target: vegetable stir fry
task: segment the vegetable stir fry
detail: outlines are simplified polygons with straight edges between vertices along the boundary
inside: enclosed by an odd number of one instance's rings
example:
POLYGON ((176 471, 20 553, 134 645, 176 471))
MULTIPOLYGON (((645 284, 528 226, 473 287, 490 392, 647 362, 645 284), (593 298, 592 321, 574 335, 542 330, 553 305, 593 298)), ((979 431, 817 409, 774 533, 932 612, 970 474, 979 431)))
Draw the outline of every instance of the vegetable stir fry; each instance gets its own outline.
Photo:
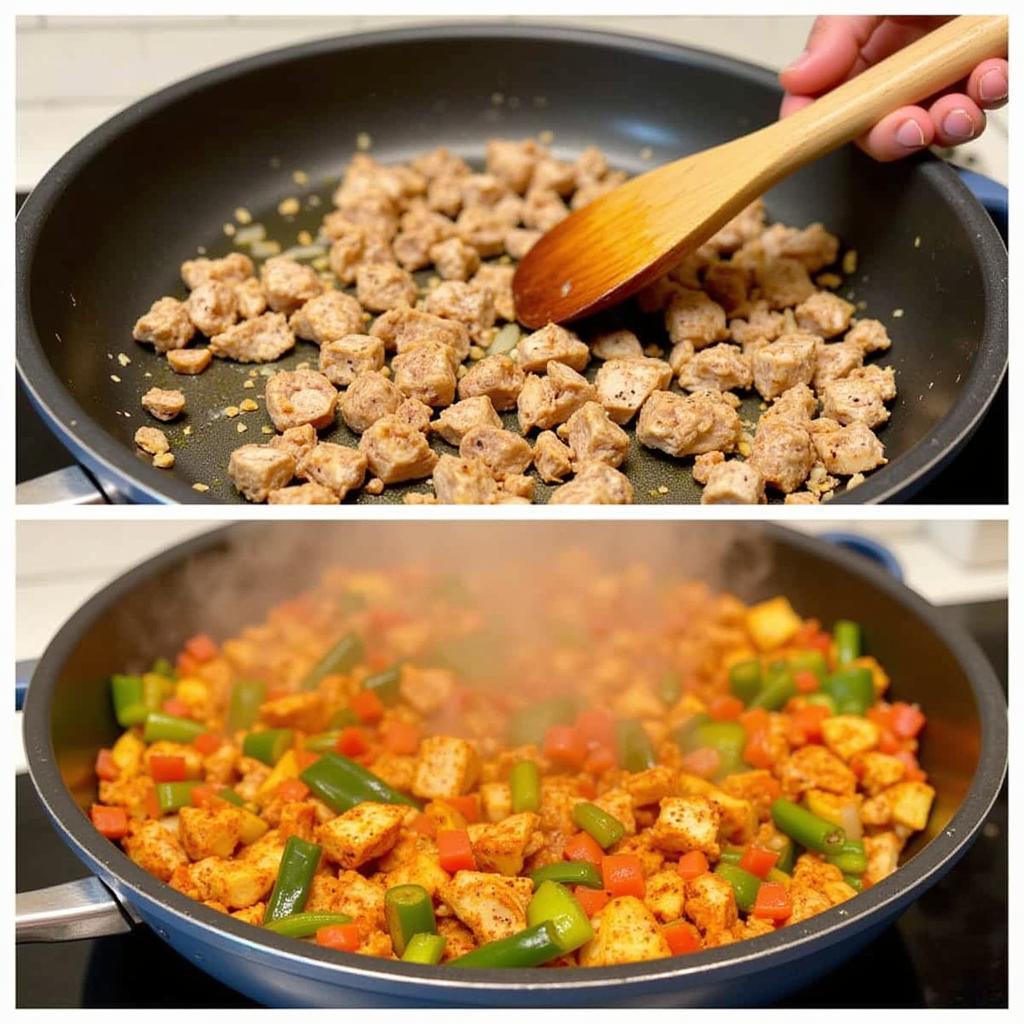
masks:
POLYGON ((279 935, 347 952, 464 968, 607 965, 682 955, 769 933, 840 904, 893 872, 909 836, 926 827, 934 794, 915 756, 926 717, 916 705, 889 699, 886 670, 868 653, 859 624, 802 618, 782 595, 749 608, 733 597, 635 565, 612 570, 567 552, 516 609, 495 606, 493 579, 449 576, 419 564, 382 572, 329 571, 316 590, 274 608, 264 621, 219 644, 205 634, 188 639, 174 661, 110 679, 113 712, 124 733, 95 760, 100 800, 90 810, 95 826, 144 870, 208 907, 279 935))

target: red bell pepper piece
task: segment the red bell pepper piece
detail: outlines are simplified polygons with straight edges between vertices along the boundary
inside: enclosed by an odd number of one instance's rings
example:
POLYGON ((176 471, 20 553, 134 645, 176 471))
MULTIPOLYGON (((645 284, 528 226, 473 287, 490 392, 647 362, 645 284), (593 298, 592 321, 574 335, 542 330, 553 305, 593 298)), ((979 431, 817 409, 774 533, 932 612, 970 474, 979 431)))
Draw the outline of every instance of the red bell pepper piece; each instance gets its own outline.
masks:
POLYGON ((193 675, 198 669, 201 663, 185 651, 181 651, 176 658, 175 665, 177 672, 180 677, 187 677, 193 675))
POLYGON ((709 864, 704 852, 695 850, 687 853, 680 857, 677 867, 678 874, 686 880, 691 880, 709 871, 709 864))
POLYGON ((149 789, 145 795, 144 800, 145 811, 148 818, 158 819, 162 817, 162 812, 157 799, 155 789, 149 789))
POLYGON ((480 807, 479 796, 475 794, 442 798, 444 802, 460 813, 467 823, 475 823, 480 821, 480 807))
POLYGON ((766 882, 762 882, 758 889, 754 904, 751 912, 753 916, 776 921, 784 921, 793 913, 792 901, 788 890, 784 884, 766 882))
POLYGON ((546 732, 543 742, 543 753, 551 761, 578 771, 587 757, 587 744, 580 732, 572 726, 564 725, 552 725, 546 732))
POLYGON ((107 781, 115 780, 119 774, 119 770, 113 759, 111 749, 103 748, 98 753, 95 764, 95 772, 98 778, 107 781))
POLYGON ((162 705, 162 709, 165 713, 173 715, 178 717, 191 718, 191 710, 188 705, 176 697, 172 697, 164 701, 162 705))
POLYGON ((217 751, 222 745, 225 739, 220 734, 212 732, 207 732, 199 735, 193 742, 193 746, 205 757, 217 751))
POLYGON ((195 786, 190 790, 189 797, 192 806, 199 808, 211 807, 217 803, 216 788, 213 784, 203 784, 195 786))
POLYGON ((759 707, 750 709, 743 712, 739 717, 740 724, 743 725, 749 736, 757 732, 768 729, 770 720, 767 710, 759 707))
POLYGON ((806 694, 817 692, 820 688, 820 681, 817 675, 813 672, 809 670, 799 670, 794 673, 793 678, 794 683, 797 693, 806 694))
POLYGON ((579 832, 566 842, 563 853, 566 860, 575 861, 585 861, 599 867, 604 856, 604 852, 599 843, 586 832, 579 832))
POLYGON ((274 793, 285 802, 299 802, 305 799, 308 795, 310 791, 308 786, 299 779, 294 778, 283 780, 276 788, 274 793))
POLYGON ((583 770, 594 775, 599 775, 617 765, 617 757, 615 751, 609 747, 594 747, 589 749, 586 759, 583 764, 583 770))
POLYGON ((893 755, 897 754, 902 748, 899 741, 891 730, 887 728, 882 728, 879 739, 878 748, 881 753, 893 755))
POLYGON ((90 811, 90 817, 95 828, 103 835, 109 839, 114 840, 122 838, 126 835, 128 828, 128 817, 124 808, 97 804, 92 804, 90 811))
POLYGON ((460 870, 476 870, 477 864, 467 830, 458 830, 438 830, 436 838, 440 866, 451 875, 460 870))
POLYGON ((188 639, 184 645, 184 651, 201 664, 209 661, 217 656, 219 648, 209 635, 201 633, 188 639))
POLYGON ((736 721, 745 709, 742 701, 732 695, 724 695, 713 698, 708 705, 708 713, 715 721, 736 721))
POLYGON ((414 818, 410 824, 411 828, 419 833, 432 838, 436 835, 437 829, 437 823, 435 819, 426 814, 421 812, 414 818))
POLYGON ((383 723, 380 728, 381 741, 384 747, 391 752, 398 755, 413 755, 418 752, 420 740, 420 731, 417 726, 404 720, 392 718, 383 723))
POLYGON ((592 917, 602 909, 611 899, 611 895, 603 890, 596 890, 582 886, 575 886, 573 892, 574 896, 588 917, 592 917))
POLYGON ((149 760, 150 774, 155 782, 177 782, 186 780, 187 768, 185 758, 181 756, 152 755, 149 760))
POLYGON ((890 717, 890 727, 893 733, 900 739, 908 739, 915 738, 924 726, 926 719, 918 706, 903 702, 896 702, 891 706, 890 717))
POLYGON ((371 690, 365 690, 357 693, 350 699, 350 706, 361 722, 372 724, 380 721, 384 713, 384 707, 378 695, 371 690))
POLYGON ((740 867, 763 880, 774 866, 780 856, 778 852, 751 845, 745 848, 739 863, 740 867))
POLYGON ((744 761, 756 768, 765 769, 770 769, 774 762, 773 753, 768 743, 768 729, 762 729, 752 733, 748 733, 748 740, 744 747, 742 756, 744 761))
POLYGON ((701 941, 699 933, 693 925, 685 921, 676 921, 663 926, 662 931, 665 938, 673 955, 678 955, 692 953, 701 949, 701 941))
POLYGON ((364 732, 360 727, 348 726, 342 729, 335 743, 335 749, 346 756, 351 757, 356 757, 369 751, 370 746, 364 732))
POLYGON ((603 856, 601 866, 604 889, 614 897, 630 895, 643 899, 645 892, 645 879, 642 862, 638 856, 631 854, 613 854, 603 856))
POLYGON ((711 778, 718 772, 721 762, 721 755, 716 749, 709 747, 701 747, 686 754, 681 760, 681 766, 685 772, 707 779, 711 778))
POLYGON ((601 748, 614 751, 616 743, 615 728, 615 721, 610 712, 602 708, 593 708, 580 711, 576 721, 576 728, 589 750, 601 748))
POLYGON ((319 928, 316 933, 315 940, 318 945, 337 950, 348 952, 355 952, 361 944, 361 939, 358 926, 354 923, 348 924, 330 925, 319 928))

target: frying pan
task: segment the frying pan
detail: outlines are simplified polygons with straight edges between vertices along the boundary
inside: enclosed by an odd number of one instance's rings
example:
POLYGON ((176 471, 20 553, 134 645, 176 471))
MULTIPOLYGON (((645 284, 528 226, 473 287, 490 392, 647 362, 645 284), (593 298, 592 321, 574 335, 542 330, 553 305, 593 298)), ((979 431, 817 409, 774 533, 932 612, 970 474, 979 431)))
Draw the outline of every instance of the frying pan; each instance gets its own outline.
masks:
POLYGON ((19 897, 19 937, 46 940, 127 930, 129 921, 142 920, 198 967, 252 998, 269 1005, 364 1006, 455 1005, 764 1005, 813 980, 873 939, 905 907, 946 873, 969 846, 999 791, 1007 761, 1006 705, 994 673, 971 638, 940 620, 931 607, 880 567, 814 537, 747 523, 739 534, 722 524, 637 522, 626 537, 612 522, 542 523, 419 523, 242 524, 197 538, 139 565, 86 602, 56 635, 36 668, 25 702, 24 735, 31 777, 55 829, 97 878, 19 897), (899 697, 926 706, 929 723, 919 756, 938 792, 931 820, 897 873, 840 907, 754 940, 669 960, 583 970, 483 971, 479 975, 338 953, 265 934, 187 898, 147 874, 95 831, 86 815, 94 796, 94 752, 117 737, 106 678, 113 672, 143 666, 216 618, 215 637, 221 639, 311 582, 296 566, 293 539, 324 547, 339 545, 349 565, 370 566, 401 557, 399 543, 421 551, 516 550, 538 572, 560 544, 583 544, 598 552, 616 551, 623 561, 689 566, 682 552, 719 550, 723 557, 706 571, 747 601, 785 592, 799 610, 828 622, 845 615, 862 621, 868 649, 887 667, 899 697))
MULTIPOLYGON (((441 143, 479 163, 488 137, 553 133, 555 155, 571 157, 591 143, 604 148, 614 166, 633 172, 724 141, 775 119, 780 96, 774 74, 764 69, 663 42, 572 28, 473 24, 437 26, 341 37, 266 53, 198 75, 136 103, 91 133, 55 165, 29 197, 17 219, 18 366, 23 382, 45 421, 108 492, 125 501, 240 501, 225 473, 229 452, 243 442, 262 440, 263 411, 231 420, 220 411, 255 393, 241 389, 250 368, 220 361, 200 377, 182 378, 130 338, 133 321, 160 295, 184 295, 177 267, 200 247, 213 256, 228 251, 222 227, 242 205, 288 246, 300 228, 316 230, 324 205, 284 223, 275 210, 286 196, 327 198, 360 133, 370 134, 373 154, 382 161, 404 160, 441 143), (177 462, 173 471, 155 470, 131 443, 143 416, 138 397, 152 385, 183 388, 190 413, 168 430, 177 462), (308 187, 292 181, 296 169, 309 175, 308 187)), ((895 342, 885 362, 894 366, 900 394, 882 433, 890 463, 838 501, 903 500, 926 482, 972 434, 1003 376, 1007 355, 1006 250, 987 215, 950 167, 929 156, 883 167, 849 146, 784 182, 767 196, 770 217, 795 225, 820 220, 861 255, 852 298, 889 325, 895 342)), ((633 442, 627 465, 640 501, 698 502, 701 491, 678 462, 633 442)), ((279 364, 287 368, 316 356, 304 342, 279 364)), ((396 501, 420 483, 388 489, 380 500, 396 501)), ((342 424, 326 438, 351 444, 356 440, 342 424)), ((742 411, 756 419, 756 400, 742 411)))

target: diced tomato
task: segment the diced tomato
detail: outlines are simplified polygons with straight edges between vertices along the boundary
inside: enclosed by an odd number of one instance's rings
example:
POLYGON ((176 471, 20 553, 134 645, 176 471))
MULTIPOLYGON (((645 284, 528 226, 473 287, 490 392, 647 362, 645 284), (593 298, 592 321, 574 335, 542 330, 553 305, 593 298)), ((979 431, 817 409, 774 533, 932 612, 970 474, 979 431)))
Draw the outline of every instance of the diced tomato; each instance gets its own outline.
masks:
POLYGON ((902 748, 899 741, 890 729, 886 728, 882 728, 878 744, 879 751, 883 753, 893 755, 899 752, 902 748))
POLYGON ((603 890, 597 890, 581 886, 576 886, 573 891, 575 898, 588 917, 592 917, 602 909, 611 899, 611 894, 603 890))
POLYGON ((808 742, 818 742, 822 737, 822 723, 829 715, 828 707, 817 705, 804 705, 789 712, 790 723, 793 728, 794 737, 790 741, 797 745, 808 742))
POLYGON ((743 712, 739 717, 740 722, 749 735, 767 729, 769 725, 769 716, 767 710, 763 708, 753 708, 743 712))
POLYGON ((926 719, 918 706, 903 702, 896 702, 891 706, 890 719, 890 727, 893 733, 900 739, 908 739, 916 737, 924 726, 926 719))
POLYGON ((176 656, 175 667, 177 672, 180 677, 187 677, 193 675, 200 668, 201 663, 191 655, 183 651, 176 656))
POLYGON ((830 658, 832 649, 832 636, 827 632, 821 631, 820 628, 802 640, 799 646, 805 649, 822 653, 826 658, 830 658))
POLYGON ((295 778, 283 780, 276 788, 274 793, 285 802, 298 802, 304 800, 308 795, 310 791, 308 786, 299 779, 295 778))
POLYGON ((420 731, 417 726, 404 720, 392 718, 383 723, 380 728, 381 741, 385 748, 396 755, 413 755, 418 752, 420 740, 420 731))
POLYGON ((721 763, 721 755, 716 749, 709 747, 701 747, 685 755, 681 760, 681 764, 684 771, 708 779, 712 778, 718 771, 721 763))
POLYGON ((587 747, 586 742, 578 730, 572 726, 562 725, 554 725, 548 728, 543 741, 543 753, 551 761, 574 770, 580 770, 587 755, 587 747))
POLYGON ((216 803, 217 799, 216 792, 216 787, 211 784, 204 784, 192 787, 189 794, 190 801, 192 806, 201 808, 210 806, 216 803))
POLYGON ((742 756, 745 762, 756 768, 765 769, 770 769, 774 763, 773 753, 768 742, 768 729, 762 729, 748 735, 748 740, 744 748, 742 756))
POLYGON ((149 760, 150 775, 155 782, 177 782, 186 780, 186 762, 184 757, 178 756, 152 755, 149 760))
POLYGON ((590 749, 583 764, 583 770, 591 774, 598 775, 616 766, 617 757, 613 749, 608 747, 595 747, 590 749))
POLYGON ((708 705, 708 714, 717 721, 732 721, 737 720, 744 710, 744 705, 742 701, 732 695, 726 695, 713 698, 708 705))
POLYGON ((442 798, 444 803, 446 803, 460 813, 467 823, 475 823, 480 821, 480 805, 479 796, 475 794, 442 798))
POLYGON ((706 856, 702 851, 696 850, 687 853, 680 857, 677 867, 678 874, 686 880, 691 880, 709 871, 709 864, 706 856))
POLYGON ((753 916, 776 921, 784 921, 793 913, 792 901, 787 887, 783 884, 768 882, 762 882, 757 891, 755 901, 751 912, 753 916))
POLYGON ((604 851, 594 838, 585 832, 579 832, 568 840, 563 849, 563 856, 570 861, 585 861, 600 867, 604 855, 604 851))
POLYGON ((446 871, 452 874, 460 870, 476 870, 477 864, 467 830, 458 830, 437 830, 436 839, 440 866, 446 871))
POLYGON ((795 687, 798 693, 805 694, 817 692, 820 688, 820 681, 817 675, 813 672, 809 670, 799 670, 794 673, 793 679, 795 687))
POLYGON ((613 897, 632 895, 642 900, 645 894, 645 879, 642 862, 638 856, 631 854, 614 854, 603 856, 601 866, 604 889, 613 897))
POLYGON ((106 837, 113 840, 122 838, 127 834, 128 826, 128 817, 124 808, 96 804, 92 804, 90 812, 90 817, 95 828, 106 837))
POLYGON ((119 770, 113 758, 111 749, 103 748, 98 753, 95 764, 95 772, 98 778, 107 781, 111 781, 117 778, 119 774, 119 770))
POLYGON ((219 648, 208 634, 198 634, 186 640, 183 650, 199 664, 207 662, 217 656, 219 648))
POLYGON ((616 745, 615 726, 615 721, 610 712, 602 708, 590 708, 580 712, 576 721, 576 729, 583 739, 588 749, 602 748, 614 751, 616 745))
POLYGON ((884 702, 878 702, 868 709, 866 713, 866 717, 880 727, 881 729, 891 731, 891 706, 884 702))
POLYGON ((764 880, 779 858, 778 852, 749 844, 745 849, 739 863, 739 867, 764 880))
POLYGON ((223 736, 217 733, 211 732, 207 732, 199 735, 193 742, 193 746, 195 746, 203 756, 208 756, 218 750, 224 742, 223 736))
POLYGON ((164 701, 162 705, 162 709, 165 713, 179 717, 191 717, 191 712, 189 706, 175 696, 164 701))
POLYGON ((662 931, 668 945, 673 955, 687 954, 698 951, 701 947, 700 934, 693 925, 685 921, 676 921, 663 926, 662 931))
POLYGON ((367 613, 367 620, 369 628, 373 630, 383 631, 408 622, 410 616, 400 609, 377 606, 369 609, 367 613))
POLYGON ((355 952, 361 944, 361 939, 358 926, 354 923, 323 926, 317 930, 315 938, 318 945, 337 950, 349 952, 355 952))
POLYGON ((435 836, 437 829, 437 824, 435 819, 423 813, 419 813, 411 822, 410 827, 415 831, 432 838, 435 836))
POLYGON ((347 757, 356 757, 365 753, 371 748, 364 732, 360 727, 348 726, 342 729, 335 743, 335 749, 347 757))
POLYGON ((360 721, 370 724, 380 721, 384 713, 384 707, 378 695, 371 690, 365 690, 357 693, 350 699, 350 706, 360 721))
POLYGON ((157 799, 155 789, 149 789, 144 798, 144 806, 147 818, 159 819, 163 815, 157 799))
POLYGON ((790 644, 795 648, 803 648, 809 639, 820 632, 820 621, 815 618, 809 618, 804 620, 792 639, 790 644))

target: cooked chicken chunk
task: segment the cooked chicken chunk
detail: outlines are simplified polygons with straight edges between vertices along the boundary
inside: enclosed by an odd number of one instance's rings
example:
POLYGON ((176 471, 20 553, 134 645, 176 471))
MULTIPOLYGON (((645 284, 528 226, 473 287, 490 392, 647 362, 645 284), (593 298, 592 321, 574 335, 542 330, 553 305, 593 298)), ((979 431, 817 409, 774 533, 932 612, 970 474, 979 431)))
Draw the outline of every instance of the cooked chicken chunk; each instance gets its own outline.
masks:
POLYGON ((762 296, 772 309, 782 309, 802 303, 815 293, 816 289, 809 276, 806 266, 798 260, 785 257, 766 260, 755 270, 756 280, 762 296))
POLYGON ((785 494, 797 490, 807 478, 816 459, 816 453, 806 426, 782 416, 775 416, 759 420, 749 461, 759 472, 765 481, 785 494))
POLYGON ((361 306, 372 312, 384 312, 400 305, 411 305, 415 300, 417 292, 415 282, 409 273, 395 264, 381 263, 365 264, 358 268, 356 276, 356 296, 361 306))
POLYGON ((498 411, 508 410, 516 407, 518 396, 525 382, 525 373, 509 356, 499 354, 485 357, 472 366, 458 383, 458 394, 461 399, 483 396, 489 397, 494 408, 498 411))
POLYGON ((442 342, 425 341, 398 354, 392 361, 395 384, 404 395, 417 399, 429 407, 443 407, 451 405, 454 400, 456 388, 455 357, 450 347, 442 342))
POLYGON ((829 473, 848 475, 871 470, 885 463, 884 447, 870 428, 860 420, 841 427, 835 420, 819 420, 812 422, 812 440, 818 455, 829 473))
POLYGON ((794 311, 798 326, 802 329, 827 339, 832 338, 846 331, 856 307, 833 293, 826 291, 818 291, 799 304, 794 311))
POLYGON ((704 292, 689 288, 681 288, 673 296, 665 313, 665 324, 672 343, 689 342, 698 350, 719 341, 724 341, 728 336, 725 310, 704 292))
POLYGON ((471 428, 464 434, 459 446, 459 454, 463 459, 477 458, 497 474, 520 474, 525 472, 532 460, 532 450, 525 439, 509 431, 490 425, 482 425, 471 428))
POLYGON ((546 429, 562 423, 584 404, 596 399, 596 388, 581 375, 566 364, 552 360, 547 363, 547 373, 542 376, 529 374, 517 399, 519 427, 525 435, 535 427, 546 429))
POLYGON ((323 374, 308 370, 280 371, 268 380, 265 391, 265 396, 267 411, 276 429, 281 431, 308 423, 319 431, 334 423, 337 392, 330 380, 323 374))
POLYGON ((450 444, 457 447, 466 433, 474 427, 487 425, 497 428, 502 426, 501 420, 498 416, 489 397, 484 394, 470 398, 463 399, 445 409, 439 414, 438 419, 431 424, 432 430, 450 444))
POLYGON ((560 483, 572 470, 572 454, 570 448, 564 444, 553 431, 545 430, 538 436, 534 445, 533 460, 539 476, 546 483, 560 483))
POLYGON ((861 367, 863 360, 863 350, 858 346, 845 340, 841 342, 827 343, 820 343, 817 348, 813 386, 820 393, 829 382, 845 378, 855 369, 861 367))
POLYGON ((634 490, 627 477, 616 469, 603 462, 588 462, 576 465, 576 474, 574 478, 553 491, 550 500, 551 504, 629 504, 634 502, 634 490))
POLYGON ((550 360, 563 363, 578 371, 582 371, 590 360, 590 348, 571 331, 556 324, 549 324, 523 338, 519 343, 517 351, 519 365, 524 372, 530 373, 544 370, 550 360))
POLYGON ((446 281, 429 293, 425 302, 425 311, 434 315, 458 322, 464 325, 473 339, 480 340, 485 332, 494 325, 496 314, 493 294, 487 288, 475 288, 466 282, 456 281, 446 281))
POLYGON ((235 486, 249 501, 264 502, 270 491, 282 488, 288 484, 295 474, 296 461, 291 454, 268 445, 248 444, 234 450, 230 456, 228 474, 235 486))
POLYGON ((621 329, 603 333, 597 336, 590 344, 592 355, 601 360, 624 359, 639 359, 644 357, 643 349, 637 336, 632 330, 621 329))
POLYGON ((337 505, 340 501, 339 495, 332 490, 317 483, 305 483, 300 485, 292 485, 270 491, 267 500, 267 504, 290 505, 337 505))
POLYGON ((290 314, 321 293, 323 286, 316 272, 312 267, 285 256, 277 256, 269 259, 263 264, 260 277, 262 290, 272 311, 290 314))
POLYGON ((458 363, 468 358, 470 344, 469 333, 464 323, 407 307, 400 307, 389 311, 378 317, 370 331, 372 336, 382 338, 387 348, 402 352, 426 341, 443 343, 451 348, 458 363))
POLYGON ((190 290, 194 289, 209 281, 215 281, 239 283, 251 277, 255 271, 252 260, 243 253, 234 252, 222 258, 216 259, 202 258, 186 261, 181 265, 181 278, 190 290))
POLYGON ((480 267, 480 255, 476 249, 456 236, 431 245, 429 256, 441 278, 447 280, 468 281, 480 267))
POLYGON ((384 364, 385 358, 384 343, 378 338, 361 334, 347 334, 339 338, 321 343, 319 363, 320 372, 335 386, 340 388, 347 387, 360 375, 380 370, 384 364))
POLYGON ((756 466, 750 462, 741 462, 737 460, 721 461, 712 466, 707 473, 707 482, 701 497, 701 504, 757 504, 764 503, 764 480, 756 466))
POLYGON ((169 297, 164 297, 154 302, 147 313, 137 320, 133 329, 133 337, 136 341, 152 344, 157 352, 163 353, 183 348, 191 341, 195 333, 195 327, 190 317, 187 305, 176 299, 169 297))
POLYGON ((886 422, 890 415, 884 404, 879 388, 871 379, 848 378, 827 382, 822 391, 822 416, 836 420, 843 426, 857 421, 874 428, 886 422))
POLYGON ((295 337, 282 313, 269 312, 257 317, 242 321, 222 333, 213 336, 210 340, 210 350, 215 356, 245 363, 273 362, 295 347, 295 337))
POLYGON ((357 376, 339 398, 339 409, 343 420, 350 429, 357 433, 362 433, 383 416, 394 413, 402 403, 402 394, 393 382, 379 373, 364 373, 357 376))
POLYGON ((739 347, 729 344, 716 344, 699 351, 681 366, 678 376, 680 387, 690 391, 727 391, 737 389, 749 389, 753 381, 750 357, 743 354, 739 347))
POLYGON ((775 341, 754 350, 752 361, 754 387, 767 400, 777 398, 798 385, 808 385, 814 377, 819 340, 814 334, 790 333, 781 336, 775 341))
POLYGON ((212 361, 212 355, 209 348, 202 349, 189 349, 171 350, 167 352, 167 361, 173 372, 183 375, 198 375, 205 371, 212 361))
POLYGON ((651 395, 641 410, 637 428, 637 440, 646 447, 654 448, 676 457, 700 454, 716 450, 726 452, 734 450, 740 435, 740 421, 735 409, 712 393, 698 393, 683 397, 667 391, 658 391, 651 395))
POLYGON ((367 468, 367 458, 363 452, 346 446, 327 442, 320 442, 298 460, 295 474, 301 478, 328 488, 342 501, 350 492, 362 486, 367 468))
POLYGON ((141 403, 143 408, 156 419, 167 422, 174 420, 184 411, 186 404, 185 395, 179 390, 170 390, 152 387, 142 396, 141 403))
POLYGON ((629 448, 629 436, 610 419, 603 406, 596 402, 588 402, 569 417, 568 421, 559 429, 559 434, 567 440, 575 463, 601 462, 613 468, 619 467, 625 459, 629 448))
POLYGON ((211 280, 201 284, 192 291, 186 303, 189 317, 197 329, 208 336, 222 332, 234 324, 238 317, 238 301, 235 289, 228 283, 211 280))
POLYGON ((429 446, 423 432, 401 421, 392 413, 378 419, 363 432, 358 448, 366 455, 370 471, 386 484, 422 478, 430 475, 438 458, 429 446))
POLYGON ((289 325, 296 337, 311 341, 321 346, 349 335, 361 335, 364 329, 364 316, 363 311, 356 299, 342 291, 330 290, 309 300, 291 315, 289 325))
POLYGON ((629 422, 652 393, 669 387, 672 377, 672 367, 662 360, 641 356, 622 358, 608 357, 598 371, 595 380, 597 399, 613 422, 623 424, 629 422))

